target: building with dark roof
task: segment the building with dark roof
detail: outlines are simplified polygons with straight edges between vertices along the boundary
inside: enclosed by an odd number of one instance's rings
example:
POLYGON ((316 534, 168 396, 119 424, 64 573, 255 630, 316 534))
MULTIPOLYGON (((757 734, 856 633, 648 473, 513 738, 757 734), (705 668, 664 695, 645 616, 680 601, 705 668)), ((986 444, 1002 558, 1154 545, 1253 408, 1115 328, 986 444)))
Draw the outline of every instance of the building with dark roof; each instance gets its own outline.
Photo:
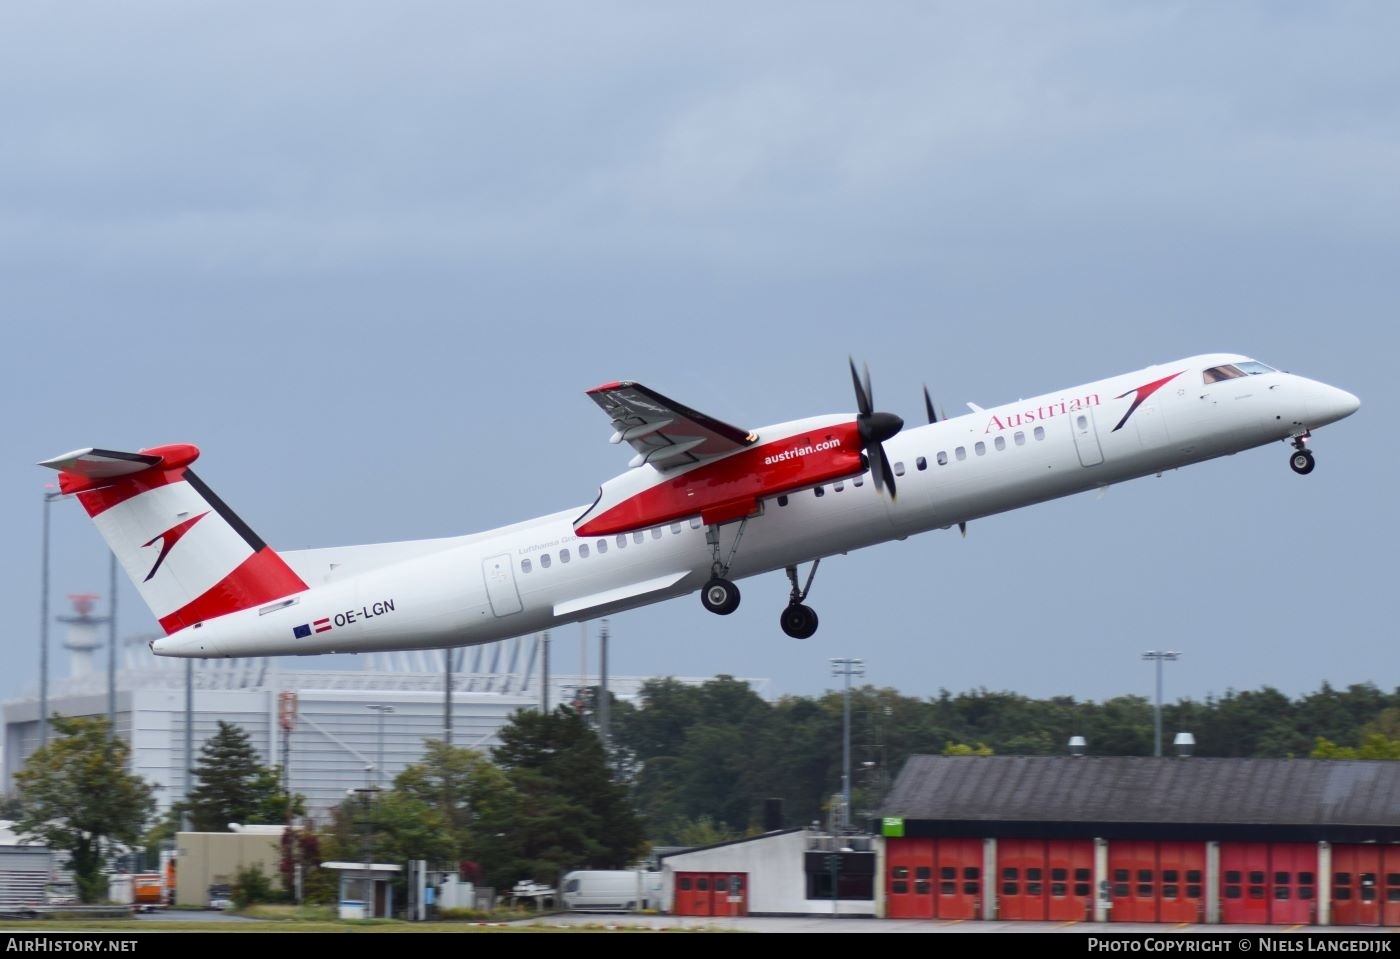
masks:
POLYGON ((885 914, 892 917, 1036 919, 1400 925, 1400 763, 1338 760, 1158 759, 1123 757, 970 757, 914 756, 908 760, 883 808, 885 844, 882 874, 885 914))

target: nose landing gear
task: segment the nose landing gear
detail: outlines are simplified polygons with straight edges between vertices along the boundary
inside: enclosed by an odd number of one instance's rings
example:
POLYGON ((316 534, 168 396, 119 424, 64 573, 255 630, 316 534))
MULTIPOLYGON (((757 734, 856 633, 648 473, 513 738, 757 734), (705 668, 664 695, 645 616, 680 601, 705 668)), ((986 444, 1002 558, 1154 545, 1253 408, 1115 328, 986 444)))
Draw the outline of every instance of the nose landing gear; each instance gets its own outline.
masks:
POLYGON ((1290 468, 1299 475, 1306 475, 1312 472, 1315 466, 1314 454, 1306 448, 1306 442, 1310 437, 1310 433, 1305 433, 1293 439, 1294 452, 1290 456, 1290 468))

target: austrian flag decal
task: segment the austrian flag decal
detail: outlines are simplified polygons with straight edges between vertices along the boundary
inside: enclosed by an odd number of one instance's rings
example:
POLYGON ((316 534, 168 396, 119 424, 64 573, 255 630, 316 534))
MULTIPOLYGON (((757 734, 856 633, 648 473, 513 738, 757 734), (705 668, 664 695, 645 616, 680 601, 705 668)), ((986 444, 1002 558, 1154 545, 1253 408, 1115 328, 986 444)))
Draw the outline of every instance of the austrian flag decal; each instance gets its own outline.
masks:
POLYGON ((314 621, 309 624, 305 624, 293 627, 293 632, 294 638, 299 639, 308 638, 313 632, 320 633, 328 631, 333 628, 329 618, 324 618, 314 621))

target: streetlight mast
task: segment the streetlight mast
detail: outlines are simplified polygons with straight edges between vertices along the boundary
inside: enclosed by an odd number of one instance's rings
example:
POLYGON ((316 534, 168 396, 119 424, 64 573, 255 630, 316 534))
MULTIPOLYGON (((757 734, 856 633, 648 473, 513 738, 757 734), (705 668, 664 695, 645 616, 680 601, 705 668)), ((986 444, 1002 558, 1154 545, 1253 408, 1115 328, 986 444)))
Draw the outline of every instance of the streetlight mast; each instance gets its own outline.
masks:
POLYGON ((1154 757, 1160 758, 1162 754, 1162 707, 1163 683, 1162 662, 1167 661, 1177 661, 1182 654, 1178 651, 1153 650, 1142 653, 1142 659, 1156 662, 1156 674, 1154 720, 1154 757))
POLYGON ((850 752, 850 685, 852 676, 864 676, 864 664, 862 659, 844 658, 832 658, 830 662, 833 675, 844 676, 843 735, 842 766, 842 787, 843 807, 839 821, 843 829, 850 826, 851 787, 850 752))

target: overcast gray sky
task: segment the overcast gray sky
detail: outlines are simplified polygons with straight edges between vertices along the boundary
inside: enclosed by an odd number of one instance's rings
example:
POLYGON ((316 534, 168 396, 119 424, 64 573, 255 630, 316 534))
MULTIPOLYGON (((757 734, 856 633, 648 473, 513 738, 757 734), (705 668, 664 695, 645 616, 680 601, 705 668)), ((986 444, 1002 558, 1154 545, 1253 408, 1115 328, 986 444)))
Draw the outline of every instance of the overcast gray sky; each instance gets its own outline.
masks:
MULTIPOLYGON (((870 363, 878 405, 919 421, 923 382, 949 410, 999 403, 1199 352, 1234 349, 1356 392, 1361 413, 1316 435, 1317 471, 1295 477, 1282 445, 974 523, 966 540, 942 531, 825 562, 811 598, 822 629, 803 643, 777 629, 788 586, 780 573, 744 582, 740 611, 720 620, 690 597, 613 618, 615 673, 770 677, 773 692, 814 693, 830 686, 829 656, 863 656, 869 681, 915 695, 980 687, 1096 699, 1153 689, 1146 648, 1183 650, 1166 674, 1168 699, 1272 684, 1293 695, 1330 683, 1400 684, 1393 620, 1396 444, 1390 433, 1400 287, 1400 7, 1389 3, 1214 2, 784 3, 243 3, 0 4, 0 367, 8 463, 0 470, 7 697, 36 681, 41 492, 52 476, 33 462, 79 446, 200 445, 200 474, 272 545, 288 548, 469 533, 585 502, 627 462, 585 388, 630 378, 747 427, 853 408, 846 356, 870 363)), ((54 594, 106 590, 107 551, 75 502, 53 508, 54 594)), ((157 628, 125 577, 118 603, 123 634, 157 628)))

